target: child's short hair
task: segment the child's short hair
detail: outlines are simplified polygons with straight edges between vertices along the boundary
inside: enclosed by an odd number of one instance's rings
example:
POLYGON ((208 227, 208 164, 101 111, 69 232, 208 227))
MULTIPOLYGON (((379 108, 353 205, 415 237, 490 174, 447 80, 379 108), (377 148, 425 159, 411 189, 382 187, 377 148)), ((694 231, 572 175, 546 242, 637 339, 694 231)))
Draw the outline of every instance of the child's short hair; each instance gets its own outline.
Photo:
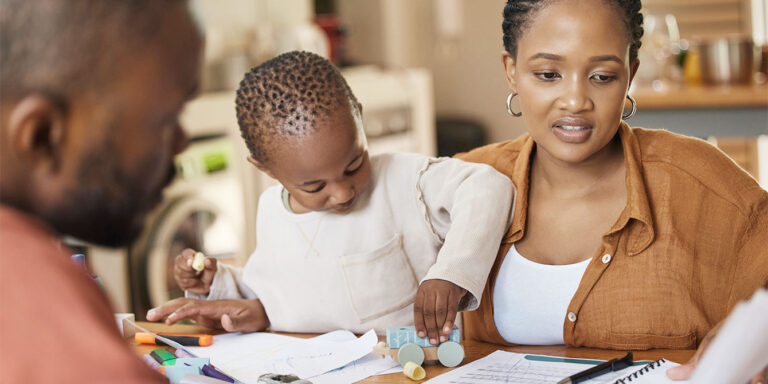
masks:
POLYGON ((310 52, 292 51, 278 56, 253 68, 246 74, 237 91, 236 102, 237 117, 242 136, 253 158, 264 165, 269 159, 269 149, 274 141, 290 137, 304 136, 313 133, 315 118, 328 116, 334 108, 348 106, 353 113, 358 113, 356 99, 340 72, 332 63, 320 56, 310 52))

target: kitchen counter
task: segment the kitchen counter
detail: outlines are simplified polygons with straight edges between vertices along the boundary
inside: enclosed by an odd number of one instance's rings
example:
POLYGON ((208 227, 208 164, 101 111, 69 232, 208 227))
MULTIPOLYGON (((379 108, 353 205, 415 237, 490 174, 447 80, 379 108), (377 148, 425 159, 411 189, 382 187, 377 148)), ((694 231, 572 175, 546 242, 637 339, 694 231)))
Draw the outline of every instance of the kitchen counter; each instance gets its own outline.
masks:
POLYGON ((756 85, 711 86, 703 85, 679 85, 673 86, 666 90, 656 91, 649 87, 645 86, 633 88, 630 93, 636 100, 639 108, 648 109, 672 109, 695 108, 721 108, 744 107, 768 107, 768 84, 756 85))
POLYGON ((631 126, 650 128, 660 128, 686 135, 703 138, 712 137, 752 137, 768 134, 768 84, 756 85, 726 86, 686 85, 675 86, 663 91, 656 91, 648 87, 633 87, 630 92, 637 102, 638 112, 629 122, 631 126))

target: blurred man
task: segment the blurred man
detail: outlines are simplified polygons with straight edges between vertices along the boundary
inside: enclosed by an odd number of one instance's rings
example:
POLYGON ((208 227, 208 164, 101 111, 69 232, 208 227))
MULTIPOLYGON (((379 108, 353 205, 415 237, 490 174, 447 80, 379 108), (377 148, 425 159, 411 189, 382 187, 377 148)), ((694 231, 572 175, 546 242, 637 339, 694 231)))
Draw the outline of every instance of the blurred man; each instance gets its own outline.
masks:
POLYGON ((177 119, 185 102, 194 95, 197 85, 202 45, 201 37, 189 14, 185 0, 0 0, 0 229, 0 383, 146 383, 166 381, 137 358, 118 334, 111 306, 101 288, 70 260, 71 252, 57 241, 64 234, 107 246, 124 245, 138 237, 146 214, 160 201, 162 189, 173 177, 172 159, 187 143, 177 119))

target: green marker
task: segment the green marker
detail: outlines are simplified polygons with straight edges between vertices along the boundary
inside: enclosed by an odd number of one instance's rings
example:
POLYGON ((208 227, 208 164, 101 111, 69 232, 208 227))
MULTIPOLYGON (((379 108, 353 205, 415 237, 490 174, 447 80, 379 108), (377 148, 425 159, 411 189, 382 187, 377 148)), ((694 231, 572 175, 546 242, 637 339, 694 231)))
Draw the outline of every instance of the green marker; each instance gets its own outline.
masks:
POLYGON ((161 347, 150 352, 150 356, 162 366, 170 366, 175 365, 176 356, 161 347))

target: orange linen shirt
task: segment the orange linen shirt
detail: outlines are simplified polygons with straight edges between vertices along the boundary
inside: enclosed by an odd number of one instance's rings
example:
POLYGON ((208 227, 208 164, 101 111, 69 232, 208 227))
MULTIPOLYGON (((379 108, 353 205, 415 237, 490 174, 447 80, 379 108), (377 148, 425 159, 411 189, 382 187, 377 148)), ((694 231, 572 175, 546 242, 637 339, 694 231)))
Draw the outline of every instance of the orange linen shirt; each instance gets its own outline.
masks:
MULTIPOLYGON (((625 156, 627 197, 625 208, 611 229, 603 235, 601 246, 595 251, 563 318, 564 341, 568 346, 639 350, 654 348, 690 349, 695 347, 714 326, 723 319, 738 301, 748 298, 754 291, 768 282, 768 194, 757 182, 714 146, 700 140, 663 131, 631 128, 622 122, 619 133, 625 156)), ((513 221, 502 242, 478 310, 464 313, 466 338, 507 345, 494 324, 493 291, 499 269, 511 245, 525 236, 531 157, 536 144, 528 134, 515 140, 490 145, 456 156, 464 160, 489 164, 512 179, 518 192, 513 221)))
POLYGON ((42 222, 22 212, 0 204, 0 384, 52 383, 63 384, 104 383, 116 384, 169 383, 166 379, 135 356, 119 333, 110 303, 102 290, 87 273, 70 260, 72 252, 61 246, 51 229, 42 222))

